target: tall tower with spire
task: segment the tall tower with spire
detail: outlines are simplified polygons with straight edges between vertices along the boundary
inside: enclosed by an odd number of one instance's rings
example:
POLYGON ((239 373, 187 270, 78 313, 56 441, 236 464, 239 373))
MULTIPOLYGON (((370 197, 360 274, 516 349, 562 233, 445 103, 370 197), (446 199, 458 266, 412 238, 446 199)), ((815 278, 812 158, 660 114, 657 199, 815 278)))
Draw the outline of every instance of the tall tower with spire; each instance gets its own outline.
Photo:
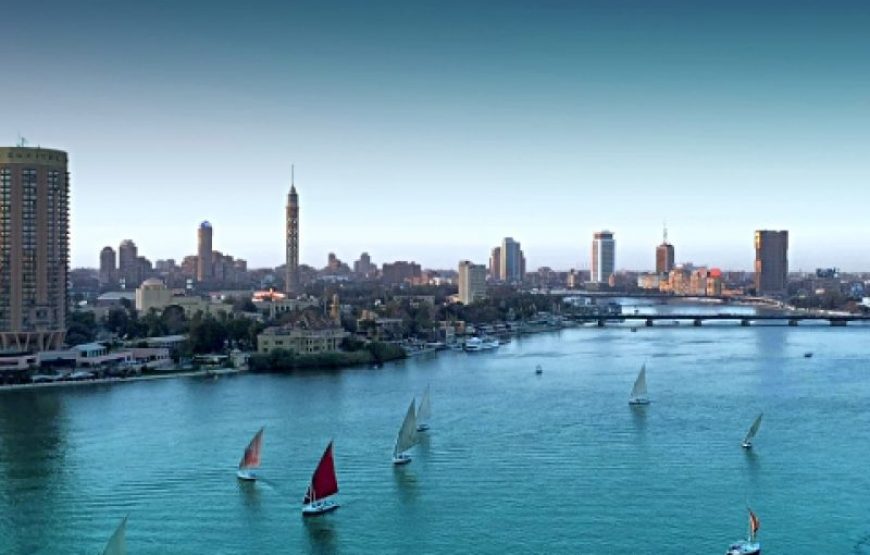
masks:
POLYGON ((656 248, 656 274, 663 275, 668 273, 674 268, 675 262, 675 255, 674 246, 668 242, 668 233, 666 223, 663 227, 663 243, 656 248))
POLYGON ((294 166, 291 166, 291 188, 288 197, 286 208, 286 267, 285 290, 288 295, 295 295, 299 293, 299 274, 298 270, 299 262, 299 207, 298 196, 295 186, 294 166))

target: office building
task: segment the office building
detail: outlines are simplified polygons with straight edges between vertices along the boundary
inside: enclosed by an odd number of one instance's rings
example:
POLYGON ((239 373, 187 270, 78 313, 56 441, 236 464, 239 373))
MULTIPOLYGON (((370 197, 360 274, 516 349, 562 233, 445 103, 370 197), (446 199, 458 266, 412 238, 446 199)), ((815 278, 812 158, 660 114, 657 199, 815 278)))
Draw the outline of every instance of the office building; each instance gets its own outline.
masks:
POLYGON ((291 189, 288 195, 286 210, 286 247, 285 290, 288 295, 295 295, 299 294, 299 206, 298 194, 295 188, 295 170, 291 165, 291 189))
POLYGON ((494 281, 501 281, 501 247, 494 247, 491 252, 489 264, 489 277, 494 281))
POLYGON ((656 274, 661 275, 659 276, 667 274, 674 268, 675 262, 675 255, 674 246, 668 242, 667 229, 666 227, 663 233, 663 241, 661 245, 657 246, 656 251, 656 274))
POLYGON ((478 265, 467 260, 459 261, 458 272, 458 298, 461 303, 467 305, 482 299, 486 298, 486 278, 487 270, 484 265, 478 265))
POLYGON ((196 278, 199 283, 212 281, 214 271, 213 262, 213 230, 211 225, 208 221, 204 221, 200 225, 197 232, 197 258, 197 271, 196 278))
POLYGON ((499 272, 501 280, 510 283, 519 283, 523 281, 525 268, 525 259, 519 242, 508 237, 503 239, 500 249, 500 268, 499 272))
POLYGON ((110 287, 114 286, 117 280, 117 258, 115 250, 108 245, 101 250, 99 258, 99 269, 98 276, 100 287, 110 287))
POLYGON ((755 287, 757 295, 781 295, 785 293, 787 288, 788 264, 788 231, 759 230, 755 232, 755 287))
POLYGON ((371 262, 371 257, 367 252, 363 252, 358 260, 354 262, 354 273, 358 277, 367 279, 375 277, 377 273, 377 266, 371 262))
POLYGON ((609 279, 615 273, 615 240, 612 232, 606 231, 602 231, 594 233, 592 247, 592 270, 591 281, 598 283, 609 283, 609 279))
POLYGON ((69 179, 67 153, 63 151, 21 146, 0 148, 0 350, 35 351, 61 348, 65 340, 69 247, 68 240, 69 227, 68 216, 69 179))
POLYGON ((122 289, 131 290, 135 290, 141 282, 140 275, 140 266, 138 258, 138 248, 132 240, 126 239, 120 245, 118 251, 118 275, 120 284, 122 289))
POLYGON ((393 285, 407 282, 410 283, 420 278, 422 273, 420 265, 414 262, 401 261, 397 261, 392 263, 384 263, 382 266, 381 278, 384 283, 393 285))

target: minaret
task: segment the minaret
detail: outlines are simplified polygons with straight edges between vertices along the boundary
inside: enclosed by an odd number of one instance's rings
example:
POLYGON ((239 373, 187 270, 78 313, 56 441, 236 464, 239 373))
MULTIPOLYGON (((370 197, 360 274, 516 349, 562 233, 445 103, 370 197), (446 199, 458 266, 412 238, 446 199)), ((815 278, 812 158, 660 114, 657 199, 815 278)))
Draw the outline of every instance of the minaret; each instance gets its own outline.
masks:
POLYGON ((294 167, 291 164, 291 187, 287 202, 286 211, 286 267, 285 290, 288 295, 297 295, 299 292, 299 277, 298 273, 299 257, 299 209, 298 196, 295 187, 294 167))

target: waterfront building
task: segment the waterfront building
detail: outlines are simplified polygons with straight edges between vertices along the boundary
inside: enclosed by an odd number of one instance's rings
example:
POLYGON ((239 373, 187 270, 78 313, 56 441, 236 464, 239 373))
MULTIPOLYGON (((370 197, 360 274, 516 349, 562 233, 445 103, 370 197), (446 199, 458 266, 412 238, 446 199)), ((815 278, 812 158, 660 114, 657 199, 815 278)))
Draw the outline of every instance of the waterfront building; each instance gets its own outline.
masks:
POLYGON ((755 287, 757 295, 781 295, 786 292, 788 271, 788 231, 757 230, 755 234, 755 287))
POLYGON ((482 299, 486 298, 486 267, 482 265, 478 265, 468 260, 459 261, 458 274, 458 298, 461 303, 467 305, 482 299))
POLYGON ((200 225, 197 232, 197 267, 196 278, 199 283, 208 282, 212 280, 214 271, 212 258, 213 254, 213 229, 211 225, 208 221, 204 221, 200 225))
POLYGON ((109 288, 114 286, 117 280, 117 259, 116 252, 111 246, 106 246, 101 250, 99 258, 100 262, 98 276, 100 287, 109 288))
POLYGON ((299 293, 300 286, 299 279, 299 201, 297 192, 295 188, 295 169, 291 165, 291 188, 287 198, 286 213, 286 245, 285 292, 290 295, 295 295, 299 293))
POLYGON ((494 281, 502 281, 501 266, 501 255, 502 251, 501 247, 494 247, 491 252, 489 263, 489 277, 494 281))
POLYGON ((500 250, 500 268, 499 272, 501 280, 510 283, 518 283, 523 282, 525 266, 525 259, 519 243, 509 236, 503 239, 500 250))
POLYGON ((120 245, 118 251, 118 271, 119 281, 122 289, 131 290, 135 289, 141 282, 140 275, 140 267, 138 259, 138 248, 132 240, 126 239, 120 245))
POLYGON ((663 242, 656 249, 656 274, 661 276, 669 273, 675 264, 675 253, 674 246, 668 242, 667 229, 665 226, 663 234, 663 242))
POLYGON ((615 270, 615 241, 613 233, 608 231, 594 232, 592 247, 592 264, 591 281, 599 284, 608 283, 615 270))
POLYGON ((35 351, 58 348, 63 344, 66 326, 69 243, 69 180, 67 152, 58 150, 26 147, 0 147, 0 350, 35 351))
POLYGON ((290 351, 298 355, 310 355, 339 352, 342 341, 351 334, 339 328, 313 329, 306 329, 284 326, 286 327, 269 327, 257 336, 257 351, 262 354, 266 354, 278 349, 290 351))

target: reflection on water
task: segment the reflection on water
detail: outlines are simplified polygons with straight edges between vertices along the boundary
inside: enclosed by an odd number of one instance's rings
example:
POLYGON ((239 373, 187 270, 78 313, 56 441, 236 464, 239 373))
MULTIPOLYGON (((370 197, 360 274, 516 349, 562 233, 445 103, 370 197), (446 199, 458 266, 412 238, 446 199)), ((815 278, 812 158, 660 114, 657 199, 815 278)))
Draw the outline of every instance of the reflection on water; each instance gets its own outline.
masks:
POLYGON ((647 407, 638 405, 629 405, 629 408, 632 414, 632 420, 635 429, 638 435, 642 435, 646 432, 647 426, 647 407))
POLYGON ((260 508, 261 502, 261 493, 256 481, 243 480, 237 479, 239 489, 244 501, 244 506, 257 510, 260 508))
POLYGON ((302 517, 307 539, 308 539, 309 553, 329 555, 339 553, 339 545, 338 522, 333 513, 314 517, 302 517))
POLYGON ((416 463, 412 462, 405 465, 394 466, 393 473, 394 479, 399 495, 400 501, 404 504, 411 504, 419 497, 419 486, 417 476, 411 466, 416 463))

